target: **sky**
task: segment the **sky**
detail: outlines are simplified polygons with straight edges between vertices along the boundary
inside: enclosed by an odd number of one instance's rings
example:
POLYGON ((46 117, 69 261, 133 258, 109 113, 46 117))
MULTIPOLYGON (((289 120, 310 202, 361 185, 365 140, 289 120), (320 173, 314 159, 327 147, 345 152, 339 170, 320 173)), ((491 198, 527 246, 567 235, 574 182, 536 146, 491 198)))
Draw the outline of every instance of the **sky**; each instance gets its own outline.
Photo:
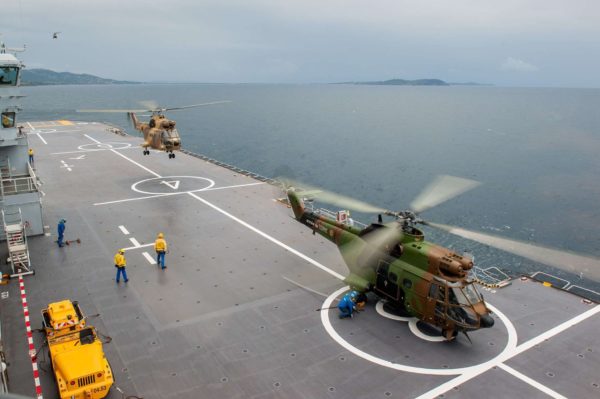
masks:
POLYGON ((88 73, 107 78, 140 81, 251 83, 323 83, 374 80, 436 78, 451 82, 475 82, 507 86, 600 88, 600 0, 204 0, 28 0, 3 0, 0 15, 0 37, 9 47, 28 46, 20 56, 28 68, 41 68, 78 73, 88 73), (55 41, 51 36, 56 30, 61 32, 55 41))

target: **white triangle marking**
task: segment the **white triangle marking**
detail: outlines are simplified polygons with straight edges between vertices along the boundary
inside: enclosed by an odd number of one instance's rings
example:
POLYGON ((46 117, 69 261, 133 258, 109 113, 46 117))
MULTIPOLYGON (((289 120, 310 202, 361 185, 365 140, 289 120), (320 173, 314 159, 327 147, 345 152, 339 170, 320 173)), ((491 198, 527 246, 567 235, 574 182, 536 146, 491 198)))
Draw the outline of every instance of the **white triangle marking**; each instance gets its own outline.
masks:
POLYGON ((174 180, 176 181, 161 181, 161 184, 164 184, 171 188, 171 189, 176 190, 179 188, 180 181, 178 180, 174 180))

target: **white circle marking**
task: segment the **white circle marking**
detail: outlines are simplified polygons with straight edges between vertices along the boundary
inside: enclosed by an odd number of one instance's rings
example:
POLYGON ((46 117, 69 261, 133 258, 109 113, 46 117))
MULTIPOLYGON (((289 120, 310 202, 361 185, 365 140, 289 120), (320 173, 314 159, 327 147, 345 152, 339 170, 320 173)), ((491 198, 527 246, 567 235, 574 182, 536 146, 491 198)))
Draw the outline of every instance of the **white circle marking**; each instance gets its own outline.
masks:
POLYGON ((339 335, 332 325, 329 318, 329 308, 334 300, 341 294, 351 288, 349 286, 345 286, 332 293, 324 302, 322 306, 321 316, 321 320, 326 330, 331 337, 343 347, 350 352, 366 360, 379 365, 396 370, 418 374, 441 375, 455 375, 492 367, 500 360, 504 358, 516 349, 517 343, 517 333, 515 327, 507 317, 495 307, 486 302, 487 307, 491 309, 501 320, 507 329, 508 334, 508 338, 506 346, 503 351, 488 361, 475 365, 466 367, 450 369, 441 369, 417 367, 395 363, 389 361, 372 355, 361 350, 352 345, 339 335))
POLYGON ((176 192, 196 192, 206 190, 213 187, 216 183, 211 179, 202 177, 194 176, 167 176, 158 178, 159 177, 145 179, 137 182, 132 185, 131 188, 134 191, 143 194, 155 195, 158 194, 169 194, 165 192, 154 192, 144 191, 137 188, 138 185, 152 180, 169 181, 175 179, 187 178, 192 179, 204 180, 208 182, 208 186, 198 189, 182 191, 173 191, 176 192))

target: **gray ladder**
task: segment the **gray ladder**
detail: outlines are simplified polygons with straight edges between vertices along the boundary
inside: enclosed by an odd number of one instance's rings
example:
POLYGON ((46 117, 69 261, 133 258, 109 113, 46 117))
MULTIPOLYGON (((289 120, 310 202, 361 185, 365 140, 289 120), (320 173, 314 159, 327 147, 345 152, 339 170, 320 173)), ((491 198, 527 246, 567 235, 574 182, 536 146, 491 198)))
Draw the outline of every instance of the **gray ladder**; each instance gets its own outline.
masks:
POLYGON ((19 208, 18 212, 12 213, 6 213, 4 209, 1 211, 8 249, 8 256, 7 263, 10 262, 12 270, 11 278, 25 275, 34 274, 34 272, 31 268, 29 250, 28 252, 27 238, 22 220, 21 208, 19 208))

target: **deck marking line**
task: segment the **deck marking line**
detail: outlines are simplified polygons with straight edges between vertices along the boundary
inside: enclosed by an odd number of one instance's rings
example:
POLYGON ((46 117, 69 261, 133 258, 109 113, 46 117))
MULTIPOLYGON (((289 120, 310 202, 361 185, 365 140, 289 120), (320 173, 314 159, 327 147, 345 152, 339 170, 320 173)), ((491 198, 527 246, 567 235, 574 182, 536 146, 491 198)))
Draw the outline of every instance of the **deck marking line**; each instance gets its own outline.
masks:
POLYGON ((155 244, 153 243, 147 243, 149 244, 144 244, 136 246, 128 247, 122 249, 125 251, 132 250, 147 247, 152 246, 155 244))
POLYGON ((193 192, 198 192, 219 190, 233 188, 262 185, 267 183, 261 182, 254 183, 236 185, 219 187, 214 187, 189 191, 173 193, 168 193, 158 194, 147 196, 130 198, 119 200, 110 201, 92 204, 95 206, 112 204, 124 202, 135 201, 139 200, 155 198, 159 197, 176 195, 185 194, 193 192))
MULTIPOLYGON (((341 280, 345 278, 344 276, 330 269, 300 252, 265 233, 231 214, 191 192, 186 193, 212 208, 258 234, 310 263, 324 271, 341 280)), ((157 177, 162 179, 162 176, 133 160, 115 150, 111 149, 111 151, 125 159, 147 171, 157 177)), ((86 134, 83 135, 100 145, 102 143, 86 134)))
POLYGON ((340 280, 344 280, 344 276, 330 269, 313 259, 309 257, 258 229, 244 221, 231 214, 211 203, 191 192, 188 193, 188 194, 210 207, 258 234, 270 241, 294 254, 333 276, 340 280))
POLYGON ((123 234, 128 235, 130 234, 128 230, 123 225, 119 225, 118 228, 121 230, 123 234))
MULTIPOLYGON (((50 155, 59 155, 70 154, 85 153, 101 151, 109 151, 112 149, 91 149, 87 150, 83 150, 69 151, 62 152, 50 153, 50 155)), ((120 148, 119 150, 123 150, 134 149, 137 147, 128 147, 124 148, 120 148)))
POLYGON ((440 395, 445 393, 457 386, 462 384, 486 372, 491 368, 500 364, 516 356, 551 337, 595 315, 600 312, 600 305, 596 305, 591 309, 535 337, 516 347, 512 352, 506 355, 495 364, 487 365, 478 369, 478 370, 465 373, 423 394, 415 399, 432 399, 436 398, 440 395))
MULTIPOLYGON (((150 173, 159 178, 163 177, 144 166, 113 149, 109 150, 118 155, 132 163, 136 165, 150 173)), ((103 144, 103 143, 97 140, 86 134, 84 134, 84 136, 98 144, 103 144)))
POLYGON ((510 374, 516 377, 530 385, 545 393, 550 396, 557 399, 568 399, 562 395, 542 384, 519 372, 511 367, 507 365, 502 363, 497 366, 510 374))
POLYGON ((31 359, 36 395, 37 399, 43 399, 41 383, 40 382, 37 362, 36 351, 33 341, 31 328, 30 323, 28 320, 29 314, 27 303, 26 294, 23 276, 19 276, 19 281, 20 289, 22 293, 22 303, 25 320, 26 332, 28 342, 30 361, 31 359))
POLYGON ((32 126, 30 122, 26 122, 28 126, 29 126, 31 130, 36 130, 35 127, 32 126))
POLYGON ((132 242, 132 243, 134 247, 135 248, 136 248, 140 247, 140 243, 134 238, 132 237, 128 239, 132 242))
POLYGON ((47 145, 48 144, 44 138, 42 137, 40 133, 36 133, 36 134, 43 143, 47 145))
POLYGON ((154 258, 147 252, 142 252, 143 255, 150 264, 157 264, 154 258))
POLYGON ((179 180, 170 181, 166 181, 164 180, 159 183, 164 184, 171 188, 171 189, 176 190, 179 188, 180 182, 179 180))
POLYGON ((27 134, 46 134, 63 133, 67 133, 72 132, 81 131, 81 129, 63 130, 49 129, 51 131, 46 132, 42 131, 45 129, 40 127, 39 132, 31 132, 27 134))

